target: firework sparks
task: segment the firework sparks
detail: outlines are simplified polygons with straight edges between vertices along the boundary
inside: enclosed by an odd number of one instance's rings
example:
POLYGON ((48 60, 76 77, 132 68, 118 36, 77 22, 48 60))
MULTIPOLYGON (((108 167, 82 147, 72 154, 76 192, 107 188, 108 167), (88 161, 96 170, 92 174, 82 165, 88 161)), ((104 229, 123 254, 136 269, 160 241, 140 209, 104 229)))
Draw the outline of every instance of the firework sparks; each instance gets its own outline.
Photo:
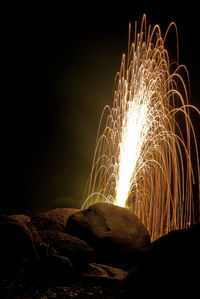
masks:
POLYGON ((124 207, 131 188, 131 181, 136 181, 136 174, 137 168, 136 166, 141 154, 141 150, 143 145, 145 141, 148 130, 148 116, 147 114, 148 108, 146 103, 140 103, 136 100, 128 102, 128 109, 126 114, 123 120, 122 129, 122 139, 120 143, 119 158, 119 167, 117 184, 116 188, 117 192, 116 197, 116 205, 124 207))
POLYGON ((151 234, 153 240, 173 229, 184 228, 194 220, 192 193, 193 172, 191 162, 191 138, 193 138, 196 148, 196 156, 199 174, 199 160, 195 134, 188 110, 192 108, 199 112, 196 108, 189 104, 187 87, 180 73, 183 69, 188 77, 186 66, 170 64, 168 53, 165 47, 165 41, 169 28, 174 25, 176 29, 175 23, 171 23, 163 39, 160 28, 157 24, 152 30, 150 26, 146 31, 146 16, 144 15, 139 33, 137 33, 137 22, 135 26, 134 42, 130 43, 131 27, 129 27, 129 41, 127 62, 123 54, 120 71, 116 77, 116 85, 114 96, 113 107, 106 106, 103 111, 98 130, 96 145, 88 187, 88 196, 82 208, 86 207, 98 201, 103 201, 130 208, 139 217, 151 234), (106 112, 108 112, 105 128, 101 134, 101 130, 106 112), (181 113, 183 126, 178 121, 178 117, 181 113))

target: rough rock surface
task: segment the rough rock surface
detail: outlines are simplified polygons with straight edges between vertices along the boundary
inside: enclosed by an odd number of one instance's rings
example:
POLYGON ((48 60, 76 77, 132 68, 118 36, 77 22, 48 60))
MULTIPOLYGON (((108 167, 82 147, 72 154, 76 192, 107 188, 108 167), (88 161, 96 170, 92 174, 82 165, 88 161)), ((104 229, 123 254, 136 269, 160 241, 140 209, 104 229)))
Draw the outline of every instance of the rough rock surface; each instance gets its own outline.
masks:
POLYGON ((75 213, 79 211, 78 209, 70 208, 58 208, 54 209, 42 212, 37 214, 32 217, 31 216, 30 225, 33 226, 38 229, 50 230, 63 231, 64 231, 65 227, 68 217, 75 213))
POLYGON ((150 245, 150 237, 148 232, 136 215, 127 209, 116 206, 106 203, 97 203, 87 209, 76 213, 69 217, 67 223, 65 231, 70 234, 74 235, 84 240, 93 247, 98 254, 108 257, 114 258, 123 256, 127 257, 136 253, 147 249, 150 245))
POLYGON ((16 215, 11 215, 8 217, 12 220, 16 221, 25 225, 28 225, 30 221, 30 217, 26 215, 22 214, 14 214, 16 215))
POLYGON ((35 240, 36 244, 38 240, 47 246, 49 252, 55 252, 59 255, 69 257, 72 262, 72 263, 78 265, 76 266, 80 266, 84 264, 94 260, 95 259, 95 255, 94 250, 91 246, 84 241, 75 236, 64 233, 59 231, 55 231, 51 230, 52 231, 40 230, 42 231, 38 231, 38 233, 39 239, 35 240))

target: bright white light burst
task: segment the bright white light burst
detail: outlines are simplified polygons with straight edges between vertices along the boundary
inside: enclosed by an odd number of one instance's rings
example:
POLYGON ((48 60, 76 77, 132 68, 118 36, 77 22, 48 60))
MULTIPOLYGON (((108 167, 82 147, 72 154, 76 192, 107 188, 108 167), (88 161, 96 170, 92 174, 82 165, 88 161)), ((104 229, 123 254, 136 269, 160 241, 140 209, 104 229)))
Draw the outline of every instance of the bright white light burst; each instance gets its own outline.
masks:
POLYGON ((149 129, 148 116, 148 103, 140 103, 140 98, 138 95, 138 99, 133 100, 128 102, 128 107, 127 112, 123 120, 122 129, 122 140, 119 145, 120 149, 119 156, 119 171, 118 178, 116 188, 117 191, 116 196, 116 203, 114 204, 124 207, 130 191, 131 189, 132 182, 136 181, 137 173, 137 169, 136 165, 139 163, 139 159, 141 155, 141 150, 145 142, 147 133, 149 129))

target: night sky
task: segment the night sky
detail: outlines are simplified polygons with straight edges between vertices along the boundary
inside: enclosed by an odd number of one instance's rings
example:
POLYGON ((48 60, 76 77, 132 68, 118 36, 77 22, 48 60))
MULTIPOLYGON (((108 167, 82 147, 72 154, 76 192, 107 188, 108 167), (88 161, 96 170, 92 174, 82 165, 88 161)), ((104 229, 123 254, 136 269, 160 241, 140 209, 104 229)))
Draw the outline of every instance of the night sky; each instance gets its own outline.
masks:
MULTIPOLYGON (((83 194, 90 170, 93 155, 98 124, 103 107, 107 104, 112 104, 113 85, 116 72, 119 70, 122 54, 127 52, 128 34, 128 24, 136 20, 140 23, 143 13, 147 13, 147 23, 152 25, 159 24, 163 33, 171 21, 175 21, 178 27, 180 51, 180 62, 186 65, 190 73, 192 95, 191 102, 200 109, 200 92, 199 27, 198 4, 189 6, 191 2, 182 1, 181 7, 173 7, 173 3, 161 1, 159 5, 150 6, 150 0, 148 6, 136 4, 133 0, 131 5, 127 2, 115 2, 110 6, 111 2, 101 3, 95 3, 91 6, 76 1, 69 6, 48 5, 39 6, 33 5, 2 8, 0 13, 1 23, 0 33, 2 87, 1 91, 2 136, 2 162, 3 186, 0 210, 9 212, 58 207, 80 207, 84 199, 83 194)), ((176 59, 175 36, 174 32, 170 34, 167 46, 172 60, 176 59)), ((194 113, 193 117, 198 137, 200 121, 194 113)))

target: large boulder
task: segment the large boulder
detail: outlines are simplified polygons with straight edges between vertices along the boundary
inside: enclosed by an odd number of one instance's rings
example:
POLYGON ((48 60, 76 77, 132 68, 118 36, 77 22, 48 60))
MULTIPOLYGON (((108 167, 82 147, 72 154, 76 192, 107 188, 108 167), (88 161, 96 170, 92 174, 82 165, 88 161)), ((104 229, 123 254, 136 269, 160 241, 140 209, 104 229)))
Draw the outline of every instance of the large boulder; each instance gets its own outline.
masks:
POLYGON ((137 216, 133 214, 130 210, 106 203, 97 203, 85 210, 75 213, 68 218, 65 231, 82 239, 92 246, 99 255, 109 259, 122 258, 122 257, 127 258, 134 255, 134 254, 147 249, 150 245, 150 236, 148 232, 137 216))
POLYGON ((66 223, 69 216, 70 216, 80 210, 72 208, 57 208, 55 209, 50 210, 42 212, 41 212, 33 216, 30 221, 30 226, 32 226, 38 229, 61 231, 63 232, 65 228, 66 223))

